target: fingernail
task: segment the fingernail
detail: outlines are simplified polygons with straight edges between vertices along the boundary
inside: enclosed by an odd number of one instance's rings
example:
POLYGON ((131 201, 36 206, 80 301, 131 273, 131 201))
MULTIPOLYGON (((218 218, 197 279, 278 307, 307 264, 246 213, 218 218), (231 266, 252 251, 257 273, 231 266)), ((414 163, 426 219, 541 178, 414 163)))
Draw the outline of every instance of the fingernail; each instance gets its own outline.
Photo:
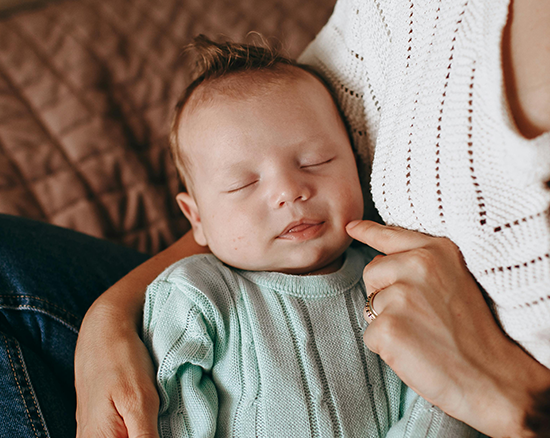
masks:
POLYGON ((360 220, 356 220, 352 221, 346 225, 346 229, 348 230, 352 229, 362 221, 360 220))

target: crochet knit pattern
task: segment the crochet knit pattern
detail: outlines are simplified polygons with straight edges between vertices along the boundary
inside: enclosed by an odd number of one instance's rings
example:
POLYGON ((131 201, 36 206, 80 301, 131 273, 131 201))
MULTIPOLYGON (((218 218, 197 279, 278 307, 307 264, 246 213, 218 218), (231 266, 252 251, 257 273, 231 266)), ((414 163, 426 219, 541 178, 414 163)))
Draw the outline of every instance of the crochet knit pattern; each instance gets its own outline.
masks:
POLYGON ((315 66, 331 85, 349 124, 351 136, 360 158, 365 194, 371 193, 377 210, 385 223, 438 236, 446 236, 458 245, 471 272, 493 301, 493 309, 505 331, 543 364, 550 367, 550 231, 549 214, 550 194, 544 183, 550 176, 550 132, 528 141, 518 132, 506 100, 502 70, 501 41, 508 14, 509 1, 468 0, 443 2, 435 0, 407 1, 374 0, 367 2, 356 0, 340 0, 328 23, 299 60, 315 66))

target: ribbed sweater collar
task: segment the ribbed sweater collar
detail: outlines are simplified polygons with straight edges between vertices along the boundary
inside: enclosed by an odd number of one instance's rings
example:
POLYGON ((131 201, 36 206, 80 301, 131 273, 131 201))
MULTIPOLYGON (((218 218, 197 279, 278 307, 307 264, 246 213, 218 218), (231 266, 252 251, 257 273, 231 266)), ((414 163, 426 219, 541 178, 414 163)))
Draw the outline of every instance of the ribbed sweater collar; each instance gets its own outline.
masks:
POLYGON ((307 298, 320 298, 342 294, 354 286, 361 280, 365 262, 360 252, 350 247, 345 254, 345 259, 341 268, 334 273, 321 275, 293 275, 276 272, 235 270, 237 274, 244 278, 248 281, 264 288, 268 288, 281 293, 307 298))

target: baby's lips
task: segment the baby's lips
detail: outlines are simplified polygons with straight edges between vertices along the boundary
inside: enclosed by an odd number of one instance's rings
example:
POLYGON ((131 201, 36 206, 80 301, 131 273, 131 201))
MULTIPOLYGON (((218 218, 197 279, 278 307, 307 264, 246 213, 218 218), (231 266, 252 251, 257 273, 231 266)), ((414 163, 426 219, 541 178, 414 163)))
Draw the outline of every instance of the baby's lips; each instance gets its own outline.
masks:
POLYGON ((320 224, 322 221, 304 219, 302 220, 296 221, 291 223, 280 233, 279 237, 299 231, 302 229, 308 228, 308 227, 320 224))

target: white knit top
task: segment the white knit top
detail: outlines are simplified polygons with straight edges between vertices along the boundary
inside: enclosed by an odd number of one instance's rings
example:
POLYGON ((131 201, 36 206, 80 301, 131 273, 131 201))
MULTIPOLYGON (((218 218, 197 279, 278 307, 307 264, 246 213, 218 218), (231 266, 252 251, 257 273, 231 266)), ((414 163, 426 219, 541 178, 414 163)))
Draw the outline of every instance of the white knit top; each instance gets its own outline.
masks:
POLYGON ((550 192, 543 183, 550 178, 550 132, 531 140, 524 139, 517 130, 505 97, 501 55, 501 39, 508 12, 508 0, 414 0, 339 0, 330 20, 299 60, 317 67, 332 86, 348 122, 360 158, 366 193, 370 188, 377 211, 386 223, 438 236, 448 236, 461 250, 469 269, 494 302, 494 310, 506 332, 545 365, 550 367, 550 192))

